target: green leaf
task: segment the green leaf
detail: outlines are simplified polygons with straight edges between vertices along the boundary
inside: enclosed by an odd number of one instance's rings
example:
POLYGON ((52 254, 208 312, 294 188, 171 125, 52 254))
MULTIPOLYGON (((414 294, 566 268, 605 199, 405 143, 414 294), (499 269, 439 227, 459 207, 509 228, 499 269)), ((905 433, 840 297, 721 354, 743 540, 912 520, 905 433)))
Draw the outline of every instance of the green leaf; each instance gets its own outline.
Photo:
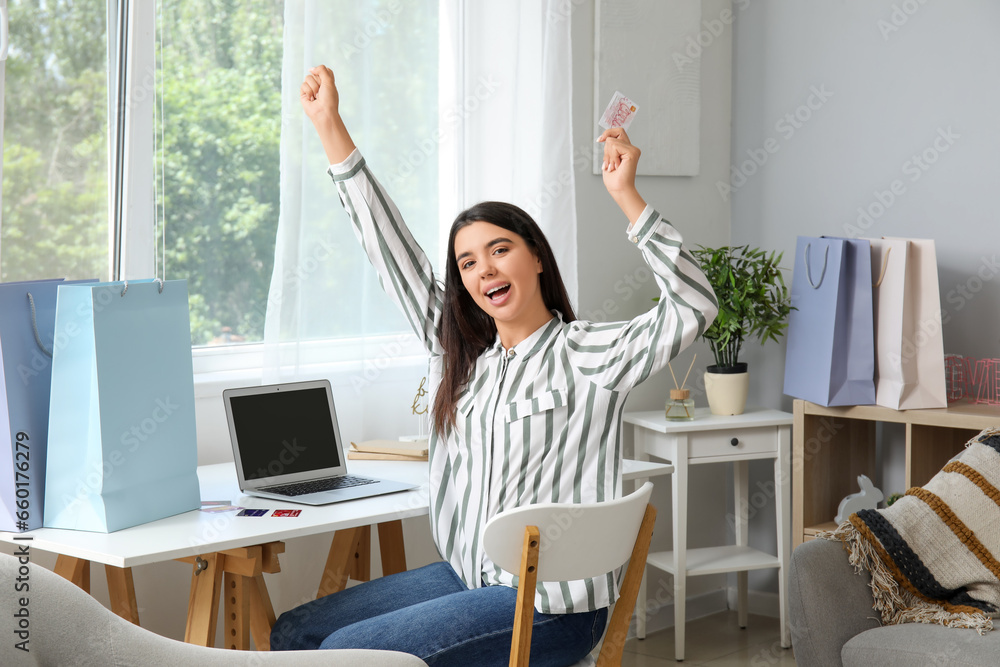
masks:
POLYGON ((712 348, 717 366, 732 366, 738 362, 743 340, 756 339, 762 344, 767 340, 778 341, 787 327, 787 318, 792 308, 789 294, 780 265, 784 253, 769 252, 747 246, 708 248, 701 246, 691 252, 700 265, 719 302, 719 314, 702 335, 712 348))

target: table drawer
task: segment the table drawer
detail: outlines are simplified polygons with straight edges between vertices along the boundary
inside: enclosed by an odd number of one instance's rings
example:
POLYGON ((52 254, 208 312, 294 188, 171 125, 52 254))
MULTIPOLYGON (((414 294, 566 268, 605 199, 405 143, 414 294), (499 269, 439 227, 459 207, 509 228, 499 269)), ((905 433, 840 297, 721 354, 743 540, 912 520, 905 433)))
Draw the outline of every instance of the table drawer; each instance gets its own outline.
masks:
POLYGON ((689 433, 689 458, 694 459, 704 457, 711 457, 771 453, 777 453, 778 445, 778 438, 773 427, 761 429, 743 430, 739 429, 729 431, 725 430, 693 432, 689 433))

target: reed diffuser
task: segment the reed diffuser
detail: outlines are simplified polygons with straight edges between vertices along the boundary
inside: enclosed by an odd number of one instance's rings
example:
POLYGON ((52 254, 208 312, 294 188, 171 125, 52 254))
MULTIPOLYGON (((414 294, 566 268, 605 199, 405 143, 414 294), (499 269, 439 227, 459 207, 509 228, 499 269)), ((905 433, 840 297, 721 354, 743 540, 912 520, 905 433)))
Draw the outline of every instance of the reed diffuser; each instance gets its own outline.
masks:
POLYGON ((665 418, 669 421, 692 421, 695 417, 694 401, 690 396, 690 390, 683 388, 693 367, 697 354, 695 354, 692 359, 689 369, 682 382, 679 385, 669 362, 668 365, 675 384, 676 389, 670 390, 670 399, 666 404, 665 418))

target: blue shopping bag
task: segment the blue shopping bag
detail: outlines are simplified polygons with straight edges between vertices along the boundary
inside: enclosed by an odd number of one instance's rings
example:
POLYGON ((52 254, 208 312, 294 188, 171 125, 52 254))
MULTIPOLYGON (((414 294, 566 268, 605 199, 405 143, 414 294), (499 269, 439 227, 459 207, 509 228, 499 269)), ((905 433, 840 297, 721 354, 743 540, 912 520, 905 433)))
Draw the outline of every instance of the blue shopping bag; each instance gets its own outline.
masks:
POLYGON ((62 342, 53 355, 44 523, 48 527, 110 532, 199 508, 200 504, 189 308, 186 281, 139 281, 59 286, 54 333, 62 342))
POLYGON ((0 283, 0 531, 18 532, 42 526, 51 367, 57 287, 63 279, 0 283))
POLYGON ((816 238, 799 236, 797 242, 791 296, 792 306, 787 333, 784 387, 785 394, 826 406, 866 405, 875 403, 875 348, 870 243, 865 240, 824 237, 816 238))

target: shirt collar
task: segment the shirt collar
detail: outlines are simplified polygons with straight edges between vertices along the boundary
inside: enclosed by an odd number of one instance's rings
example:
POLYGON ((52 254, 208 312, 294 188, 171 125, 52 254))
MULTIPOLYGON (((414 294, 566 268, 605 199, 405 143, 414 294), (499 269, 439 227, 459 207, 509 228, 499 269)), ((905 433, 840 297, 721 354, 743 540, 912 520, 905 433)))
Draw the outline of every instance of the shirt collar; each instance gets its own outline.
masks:
MULTIPOLYGON (((563 316, 558 310, 551 310, 554 317, 540 327, 526 338, 511 348, 516 357, 527 357, 542 347, 563 324, 563 316)), ((509 354, 502 345, 499 334, 497 334, 494 344, 489 348, 489 352, 501 355, 509 354)))

